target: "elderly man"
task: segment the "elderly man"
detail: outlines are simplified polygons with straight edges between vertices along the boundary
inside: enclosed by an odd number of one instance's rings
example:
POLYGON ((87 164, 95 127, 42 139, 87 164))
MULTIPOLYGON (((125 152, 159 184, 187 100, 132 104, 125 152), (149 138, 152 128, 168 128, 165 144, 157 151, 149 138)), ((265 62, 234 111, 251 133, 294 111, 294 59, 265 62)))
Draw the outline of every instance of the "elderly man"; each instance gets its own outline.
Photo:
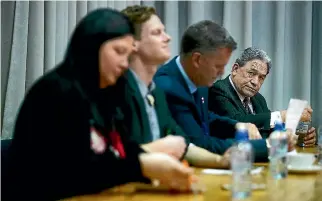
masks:
MULTIPOLYGON (((222 153, 234 143, 233 139, 235 130, 234 127, 237 122, 208 112, 208 87, 210 87, 216 78, 224 72, 224 68, 228 61, 233 50, 235 50, 237 45, 235 41, 223 27, 209 20, 204 20, 190 26, 184 33, 182 38, 180 56, 177 56, 158 70, 154 78, 156 85, 164 90, 169 108, 175 121, 179 124, 192 143, 215 153, 222 153), (231 135, 230 139, 223 139, 217 138, 231 135)), ((264 139, 250 141, 255 149, 255 161, 267 161, 267 145, 264 139)))
MULTIPOLYGON (((209 110, 210 110, 220 115, 224 115, 242 122, 250 122, 255 124, 267 136, 275 121, 278 120, 285 122, 286 114, 286 110, 271 112, 268 108, 265 98, 259 93, 259 91, 266 77, 269 73, 271 68, 271 60, 264 50, 252 47, 251 47, 244 50, 240 57, 236 59, 236 61, 233 65, 231 73, 224 79, 216 82, 209 90, 209 110)), ((315 142, 315 129, 313 128, 309 130, 309 135, 306 136, 305 141, 306 146, 312 146, 315 142)), ((302 120, 307 120, 311 118, 312 109, 309 107, 305 109, 302 115, 302 120)))

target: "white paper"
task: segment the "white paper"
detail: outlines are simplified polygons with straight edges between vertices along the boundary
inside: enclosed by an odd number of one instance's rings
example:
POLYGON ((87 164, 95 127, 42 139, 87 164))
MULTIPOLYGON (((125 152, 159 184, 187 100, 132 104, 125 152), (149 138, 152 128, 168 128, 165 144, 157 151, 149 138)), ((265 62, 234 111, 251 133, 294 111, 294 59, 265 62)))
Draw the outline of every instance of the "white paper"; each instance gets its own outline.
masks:
POLYGON ((287 110, 285 126, 286 129, 291 129, 293 134, 295 134, 296 130, 297 127, 304 109, 305 109, 306 106, 307 108, 308 102, 304 100, 295 99, 291 99, 287 110))
MULTIPOLYGON (((202 170, 202 173, 207 174, 222 175, 231 175, 232 173, 232 171, 231 170, 215 169, 206 169, 202 170)), ((264 168, 265 167, 258 167, 256 168, 252 170, 251 169, 251 174, 253 175, 261 173, 264 168)))

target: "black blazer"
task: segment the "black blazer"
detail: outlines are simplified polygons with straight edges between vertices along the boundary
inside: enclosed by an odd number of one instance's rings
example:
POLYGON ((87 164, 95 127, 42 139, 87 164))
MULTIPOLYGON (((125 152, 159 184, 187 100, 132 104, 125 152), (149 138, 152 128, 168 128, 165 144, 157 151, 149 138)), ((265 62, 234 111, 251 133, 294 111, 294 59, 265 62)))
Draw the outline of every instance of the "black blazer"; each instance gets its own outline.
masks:
MULTIPOLYGON (((93 116, 90 103, 84 99, 72 82, 66 79, 55 70, 41 78, 30 90, 26 96, 18 113, 14 131, 13 139, 8 151, 6 166, 2 172, 2 200, 55 200, 77 195, 97 193, 104 189, 128 182, 141 181, 145 180, 142 175, 138 155, 144 151, 135 143, 123 141, 127 155, 125 159, 120 159, 108 148, 101 154, 95 153, 91 148, 91 142, 90 131, 93 126, 99 130, 103 136, 112 130, 111 117, 114 116, 115 129, 120 133, 124 132, 122 120, 115 110, 113 97, 107 94, 104 102, 108 108, 98 106, 100 112, 93 116), (101 111, 108 112, 104 116, 101 111)), ((110 141, 107 136, 107 145, 110 141)))
MULTIPOLYGON (((128 138, 138 143, 139 144, 143 144, 152 142, 152 135, 150 129, 149 118, 145 108, 144 101, 142 97, 137 83, 132 73, 129 71, 125 73, 126 82, 125 89, 125 101, 126 105, 122 106, 122 110, 124 114, 124 119, 126 123, 126 127, 130 130, 126 133, 128 138)), ((164 137, 169 134, 178 135, 183 136, 186 140, 187 146, 190 142, 189 139, 175 121, 172 117, 167 104, 163 91, 157 87, 152 91, 155 101, 155 108, 159 126, 160 132, 160 138, 164 137)))
MULTIPOLYGON (((191 142, 199 146, 212 152, 222 154, 234 143, 234 139, 221 139, 215 136, 222 134, 226 135, 228 132, 232 137, 235 131, 234 127, 237 121, 224 117, 219 116, 213 113, 208 111, 208 88, 199 88, 200 97, 204 97, 205 102, 201 108, 195 103, 193 98, 185 81, 179 70, 175 60, 176 57, 160 68, 154 77, 154 81, 156 82, 157 86, 164 90, 170 111, 173 117, 181 127, 189 138, 191 142), (209 135, 206 135, 203 129, 202 122, 206 122, 210 129, 209 135)), ((267 161, 267 151, 266 142, 263 140, 252 140, 251 142, 255 149, 256 161, 267 161)))
MULTIPOLYGON (((217 81, 213 86, 209 88, 209 110, 210 110, 220 115, 227 116, 238 121, 243 122, 249 122, 255 124, 259 129, 261 131, 270 131, 270 118, 271 112, 268 108, 265 98, 259 93, 254 96, 250 98, 253 108, 256 114, 255 115, 251 114, 247 114, 245 109, 237 93, 231 84, 229 80, 229 75, 225 79, 217 81)), ((266 133, 262 132, 260 133, 266 133)))

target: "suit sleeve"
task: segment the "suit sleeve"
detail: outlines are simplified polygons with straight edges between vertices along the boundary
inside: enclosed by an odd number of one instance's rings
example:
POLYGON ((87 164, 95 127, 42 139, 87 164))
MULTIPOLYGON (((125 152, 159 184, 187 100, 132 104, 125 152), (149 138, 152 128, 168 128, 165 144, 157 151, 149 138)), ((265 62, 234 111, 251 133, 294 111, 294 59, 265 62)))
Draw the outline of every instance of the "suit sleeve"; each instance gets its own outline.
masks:
MULTIPOLYGON (((205 135, 199 125, 194 118, 190 111, 188 107, 186 107, 182 104, 175 104, 175 100, 171 100, 171 96, 167 96, 169 107, 173 117, 183 130, 185 134, 190 138, 190 142, 209 151, 214 153, 223 154, 226 150, 232 146, 235 141, 232 138, 228 139, 221 139, 213 136, 205 135)), ((250 140, 250 142, 254 148, 254 152, 255 162, 267 162, 268 158, 268 151, 265 140, 250 140)))
POLYGON ((190 144, 190 140, 188 136, 186 134, 173 118, 170 112, 167 107, 168 112, 166 113, 170 114, 168 116, 168 122, 167 120, 168 125, 173 132, 174 130, 174 134, 177 135, 184 137, 186 142, 187 146, 190 144))
POLYGON ((271 113, 269 111, 267 112, 262 113, 253 115, 254 114, 245 114, 235 109, 236 106, 232 104, 230 100, 229 99, 225 97, 220 95, 214 94, 216 92, 210 92, 209 97, 209 110, 220 115, 229 117, 236 120, 240 122, 246 122, 255 124, 258 128, 270 129, 270 118, 271 113))
MULTIPOLYGON (((184 157, 188 149, 190 143, 190 139, 189 138, 177 123, 173 118, 169 109, 168 106, 165 96, 162 90, 157 89, 158 91, 159 99, 162 104, 160 107, 161 108, 164 110, 165 117, 166 117, 164 121, 166 123, 163 125, 161 125, 162 129, 170 129, 171 134, 181 136, 185 139, 186 144, 186 148, 184 153, 181 158, 185 158, 184 157)), ((162 132, 166 132, 168 131, 164 131, 162 132)))
POLYGON ((85 113, 78 105, 79 98, 65 99, 66 94, 61 90, 57 86, 48 86, 40 86, 32 88, 26 97, 18 114, 15 128, 14 137, 9 152, 9 156, 8 171, 6 175, 7 182, 5 186, 8 189, 4 191, 8 199, 19 200, 22 195, 23 199, 44 200, 54 200, 81 194, 96 193, 106 188, 132 181, 146 181, 142 174, 138 155, 143 152, 138 145, 130 142, 125 142, 125 149, 128 156, 123 160, 119 159, 107 148, 104 154, 95 154, 90 148, 90 137, 88 119, 84 118, 85 113))
POLYGON ((213 113, 214 112, 209 111, 209 126, 211 135, 221 138, 225 139, 226 138, 234 138, 235 129, 235 125, 236 125, 238 121, 231 119, 227 117, 223 117, 213 113))
POLYGON ((188 107, 186 107, 183 105, 174 104, 171 100, 172 99, 168 97, 169 108, 174 119, 180 126, 183 130, 186 135, 190 140, 191 143, 195 144, 195 145, 206 149, 214 153, 222 154, 233 144, 233 140, 228 139, 226 140, 220 139, 216 137, 209 136, 204 134, 198 123, 197 123, 188 107))

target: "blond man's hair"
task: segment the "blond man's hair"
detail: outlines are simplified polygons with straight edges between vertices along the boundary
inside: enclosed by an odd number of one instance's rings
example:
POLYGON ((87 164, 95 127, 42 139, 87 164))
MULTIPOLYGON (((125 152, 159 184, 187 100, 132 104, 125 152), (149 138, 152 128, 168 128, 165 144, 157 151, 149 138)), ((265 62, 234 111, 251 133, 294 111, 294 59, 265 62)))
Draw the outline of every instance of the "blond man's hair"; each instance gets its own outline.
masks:
POLYGON ((121 12, 127 16, 134 25, 135 29, 135 37, 138 41, 141 38, 142 24, 149 20, 150 19, 152 15, 156 15, 156 11, 154 7, 144 6, 139 5, 135 5, 133 6, 129 6, 121 11, 121 12))

